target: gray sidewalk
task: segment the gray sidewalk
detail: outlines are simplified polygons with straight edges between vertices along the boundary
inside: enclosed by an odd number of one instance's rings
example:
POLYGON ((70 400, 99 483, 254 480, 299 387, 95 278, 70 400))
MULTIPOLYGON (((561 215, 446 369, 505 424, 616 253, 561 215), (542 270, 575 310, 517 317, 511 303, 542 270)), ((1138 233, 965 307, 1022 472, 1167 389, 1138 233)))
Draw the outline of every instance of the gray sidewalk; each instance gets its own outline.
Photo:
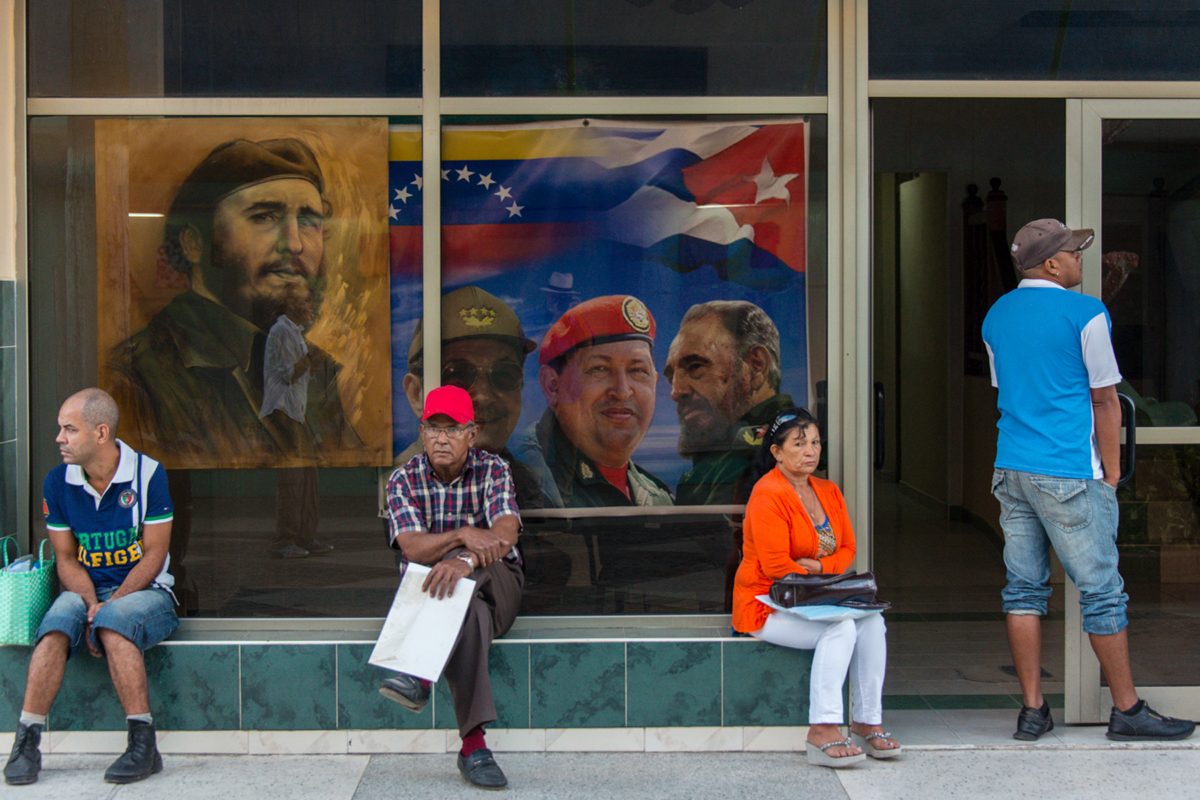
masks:
MULTIPOLYGON (((1193 745, 1091 749, 1055 745, 1029 748, 910 749, 901 759, 836 771, 807 766, 799 753, 629 754, 571 753, 516 753, 499 755, 511 786, 502 796, 535 799, 634 800, 638 798, 812 798, 816 800, 895 800, 945 798, 1013 800, 1167 796, 1179 799, 1200 798, 1200 748, 1193 745)), ((3 797, 85 800, 142 798, 187 800, 283 798, 287 800, 437 800, 441 798, 482 798, 490 795, 465 784, 456 772, 453 755, 298 756, 167 756, 165 772, 144 782, 121 787, 103 784, 101 776, 112 756, 47 756, 40 782, 30 787, 3 787, 3 797)))
MULTIPOLYGON (((1035 744, 1024 744, 1010 739, 1017 715, 1011 708, 886 711, 886 722, 905 745, 905 755, 893 761, 871 761, 840 771, 808 766, 802 752, 498 752, 496 757, 511 781, 505 796, 533 799, 637 800, 647 798, 738 800, 745 798, 811 798, 815 800, 937 800, 942 797, 969 800, 1084 800, 1168 796, 1176 800, 1200 800, 1200 738, 1161 744, 1108 742, 1102 726, 1058 726, 1035 744)), ((115 755, 48 753, 39 783, 29 787, 0 787, 4 800, 24 798, 218 800, 434 800, 490 796, 460 779, 452 752, 429 755, 165 755, 165 771, 141 783, 120 787, 104 784, 101 775, 115 755)), ((794 728, 778 746, 801 747, 804 733, 794 728)))

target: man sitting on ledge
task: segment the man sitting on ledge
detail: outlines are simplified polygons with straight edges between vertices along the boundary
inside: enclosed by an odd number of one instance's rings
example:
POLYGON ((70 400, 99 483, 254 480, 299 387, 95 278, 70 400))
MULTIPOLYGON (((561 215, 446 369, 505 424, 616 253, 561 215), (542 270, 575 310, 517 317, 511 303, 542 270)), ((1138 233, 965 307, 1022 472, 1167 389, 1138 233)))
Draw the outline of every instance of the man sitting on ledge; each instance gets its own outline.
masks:
POLYGON ((127 716, 128 749, 105 772, 105 781, 121 784, 141 780, 163 769, 149 703, 143 652, 167 637, 178 627, 168 556, 173 515, 164 468, 115 438, 119 409, 111 396, 94 387, 70 396, 59 410, 57 443, 64 463, 50 471, 44 483, 43 506, 62 591, 41 622, 28 669, 27 686, 13 749, 3 772, 9 785, 34 784, 41 766, 40 739, 52 703, 62 683, 68 657, 85 645, 93 657, 105 657, 114 687, 127 716))
MULTIPOLYGON (((442 386, 427 394, 420 429, 423 451, 394 471, 387 484, 386 496, 391 545, 402 553, 401 575, 408 561, 433 566, 422 588, 438 600, 450 595, 461 577, 475 580, 475 591, 444 673, 453 698, 462 745, 457 764, 465 779, 478 787, 499 789, 508 782, 485 743, 484 726, 497 718, 488 671, 488 650, 494 638, 508 632, 519 611, 524 575, 516 545, 521 526, 511 472, 503 458, 474 447, 478 431, 469 392, 455 386, 442 386)), ((431 683, 400 672, 382 682, 380 693, 410 710, 420 712, 429 700, 431 683)))

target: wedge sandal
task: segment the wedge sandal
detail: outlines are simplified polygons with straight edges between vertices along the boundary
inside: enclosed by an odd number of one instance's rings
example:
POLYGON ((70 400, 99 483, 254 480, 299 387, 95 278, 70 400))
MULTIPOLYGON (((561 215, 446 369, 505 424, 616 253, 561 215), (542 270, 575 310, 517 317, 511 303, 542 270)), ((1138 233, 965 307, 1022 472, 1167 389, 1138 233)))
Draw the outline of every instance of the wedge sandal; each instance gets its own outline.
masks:
POLYGON ((830 767, 835 769, 852 766, 865 760, 866 756, 865 752, 857 754, 838 757, 831 756, 826 752, 832 748, 842 746, 847 748, 854 745, 848 737, 847 739, 831 741, 822 745, 817 745, 811 742, 806 742, 806 752, 807 760, 810 765, 830 767))

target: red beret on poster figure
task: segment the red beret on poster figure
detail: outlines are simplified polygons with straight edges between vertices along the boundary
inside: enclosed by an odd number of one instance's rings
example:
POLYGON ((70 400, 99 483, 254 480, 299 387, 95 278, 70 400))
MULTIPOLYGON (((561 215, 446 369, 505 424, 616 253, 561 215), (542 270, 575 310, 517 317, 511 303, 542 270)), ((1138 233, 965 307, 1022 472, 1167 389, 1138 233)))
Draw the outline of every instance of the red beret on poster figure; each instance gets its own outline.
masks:
POLYGON ((655 334, 655 320, 643 302, 635 297, 627 295, 609 295, 590 299, 571 308, 553 324, 543 339, 539 353, 539 364, 547 365, 568 355, 577 348, 625 340, 642 340, 653 346, 655 334))

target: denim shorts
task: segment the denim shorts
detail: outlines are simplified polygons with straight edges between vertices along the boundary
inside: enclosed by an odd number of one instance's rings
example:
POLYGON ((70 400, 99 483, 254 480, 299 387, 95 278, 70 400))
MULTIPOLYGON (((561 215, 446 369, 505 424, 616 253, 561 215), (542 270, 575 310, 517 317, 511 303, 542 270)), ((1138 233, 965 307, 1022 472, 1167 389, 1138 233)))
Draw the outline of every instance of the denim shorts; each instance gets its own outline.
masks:
POLYGON ((1079 590, 1083 628, 1088 634, 1110 635, 1122 631, 1128 624, 1126 609, 1128 601, 1118 569, 1117 545, 1118 509, 1115 489, 1102 481, 1053 477, 997 468, 992 477, 992 492, 1001 505, 1001 523, 1005 538, 1004 558, 1008 582, 1002 593, 1005 613, 1046 615, 1051 589, 1047 585, 1051 572, 1049 546, 1053 547, 1069 577, 1079 590))
MULTIPOLYGON (((167 638, 179 625, 172 595, 167 591, 157 588, 149 588, 123 596, 116 600, 106 600, 116 589, 98 591, 98 597, 104 604, 97 613, 93 623, 94 631, 103 628, 111 630, 128 640, 144 651, 167 638)), ((87 628, 87 607, 81 596, 73 592, 63 591, 56 599, 47 612, 36 634, 37 640, 54 631, 67 635, 71 654, 84 645, 84 638, 87 628)), ((93 633, 95 645, 102 650, 100 639, 93 633)))

